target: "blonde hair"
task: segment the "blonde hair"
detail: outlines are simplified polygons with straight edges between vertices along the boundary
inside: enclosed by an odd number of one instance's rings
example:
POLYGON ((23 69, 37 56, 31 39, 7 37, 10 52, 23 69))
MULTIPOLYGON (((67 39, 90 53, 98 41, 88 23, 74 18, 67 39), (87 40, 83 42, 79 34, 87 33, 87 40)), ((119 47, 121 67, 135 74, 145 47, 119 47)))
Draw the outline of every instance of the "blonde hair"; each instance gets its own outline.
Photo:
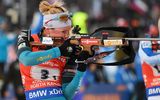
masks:
POLYGON ((40 11, 43 15, 52 14, 64 12, 68 11, 67 10, 64 6, 64 2, 63 1, 59 1, 57 0, 52 4, 51 5, 48 1, 44 0, 41 2, 40 1, 39 8, 40 11))

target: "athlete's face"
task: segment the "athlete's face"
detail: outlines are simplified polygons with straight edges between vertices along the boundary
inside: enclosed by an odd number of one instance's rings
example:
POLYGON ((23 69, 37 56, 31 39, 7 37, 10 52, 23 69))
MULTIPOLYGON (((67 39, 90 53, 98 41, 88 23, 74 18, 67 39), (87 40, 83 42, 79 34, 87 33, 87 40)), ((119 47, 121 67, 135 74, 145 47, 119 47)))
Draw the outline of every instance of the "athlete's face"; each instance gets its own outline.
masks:
POLYGON ((62 28, 50 28, 44 29, 43 36, 45 37, 58 38, 62 38, 67 39, 69 36, 69 32, 71 28, 69 25, 68 27, 62 28))

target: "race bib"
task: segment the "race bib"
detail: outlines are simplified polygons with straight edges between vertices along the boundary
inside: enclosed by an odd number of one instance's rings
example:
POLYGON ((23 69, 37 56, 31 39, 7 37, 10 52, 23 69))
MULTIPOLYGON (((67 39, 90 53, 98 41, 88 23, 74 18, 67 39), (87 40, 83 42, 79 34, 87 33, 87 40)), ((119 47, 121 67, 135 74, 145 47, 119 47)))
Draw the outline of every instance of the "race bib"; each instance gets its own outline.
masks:
POLYGON ((38 80, 47 80, 51 81, 55 80, 55 81, 59 79, 60 74, 60 70, 57 68, 47 68, 36 66, 32 66, 31 71, 30 73, 32 78, 38 80))

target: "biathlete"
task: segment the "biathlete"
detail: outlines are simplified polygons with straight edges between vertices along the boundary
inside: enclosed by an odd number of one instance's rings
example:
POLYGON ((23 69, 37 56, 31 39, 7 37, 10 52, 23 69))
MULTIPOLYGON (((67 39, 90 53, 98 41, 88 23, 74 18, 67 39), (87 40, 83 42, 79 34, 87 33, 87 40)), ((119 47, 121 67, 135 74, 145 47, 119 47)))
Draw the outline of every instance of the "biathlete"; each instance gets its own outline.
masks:
MULTIPOLYGON (((147 99, 150 100, 159 100, 160 98, 160 53, 159 49, 160 41, 141 41, 139 45, 139 50, 138 52, 141 59, 142 69, 144 82, 145 82, 146 91, 147 99)), ((157 28, 157 32, 155 32, 149 33, 150 37, 153 38, 159 38, 158 30, 157 28)), ((160 26, 160 21, 159 24, 160 26)))
MULTIPOLYGON (((22 81, 25 91, 26 100, 71 100, 78 86, 79 86, 80 80, 83 74, 86 69, 86 64, 78 64, 77 71, 73 79, 68 85, 64 85, 62 82, 62 73, 63 73, 66 62, 67 62, 66 57, 68 57, 71 55, 76 55, 77 59, 81 61, 85 60, 89 57, 89 53, 87 51, 83 51, 77 55, 77 51, 79 51, 77 47, 77 45, 73 44, 70 43, 70 39, 68 39, 67 40, 69 32, 74 28, 71 28, 71 20, 68 11, 63 6, 63 2, 59 1, 55 1, 55 2, 50 4, 46 1, 42 1, 39 6, 40 10, 43 15, 43 27, 40 33, 39 34, 35 34, 30 37, 28 36, 29 31, 23 31, 19 34, 18 39, 18 52, 17 54, 18 56, 22 81), (58 38, 58 36, 63 36, 66 40, 62 45, 53 47, 52 44, 54 44, 53 38, 58 38), (31 43, 32 40, 32 45, 31 43)), ((77 29, 77 33, 79 31, 78 27, 77 29)))

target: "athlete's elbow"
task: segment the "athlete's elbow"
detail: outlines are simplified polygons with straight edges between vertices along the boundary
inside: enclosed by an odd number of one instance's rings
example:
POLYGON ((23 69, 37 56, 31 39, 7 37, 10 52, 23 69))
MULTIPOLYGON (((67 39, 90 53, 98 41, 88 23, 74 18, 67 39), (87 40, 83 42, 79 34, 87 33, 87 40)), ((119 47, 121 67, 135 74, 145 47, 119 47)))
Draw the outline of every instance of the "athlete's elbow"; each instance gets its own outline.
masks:
POLYGON ((34 61, 31 61, 34 59, 30 59, 26 57, 22 56, 20 56, 19 59, 20 63, 21 63, 25 66, 30 66, 32 64, 30 63, 34 61))
POLYGON ((25 67, 26 66, 30 66, 30 63, 28 62, 24 62, 25 67))
POLYGON ((20 64, 21 63, 25 66, 30 66, 30 61, 22 60, 20 60, 20 64))

